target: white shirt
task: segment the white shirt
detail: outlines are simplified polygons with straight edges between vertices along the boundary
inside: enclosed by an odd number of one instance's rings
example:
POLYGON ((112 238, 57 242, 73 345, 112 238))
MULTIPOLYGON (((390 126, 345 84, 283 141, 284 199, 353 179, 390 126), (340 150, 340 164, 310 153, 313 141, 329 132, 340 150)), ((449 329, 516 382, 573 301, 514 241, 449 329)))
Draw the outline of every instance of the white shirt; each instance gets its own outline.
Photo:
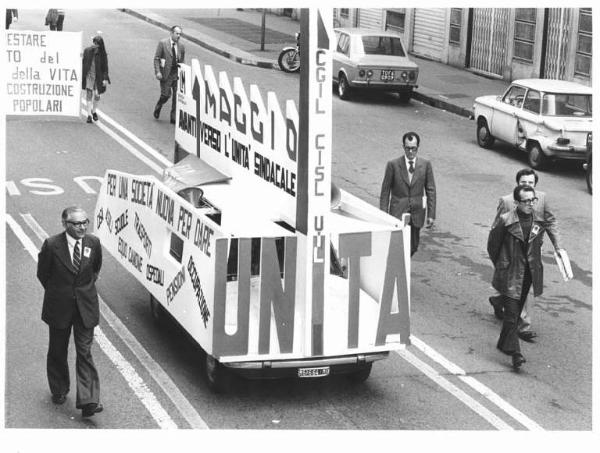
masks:
POLYGON ((82 252, 82 240, 73 238, 72 236, 65 232, 68 244, 71 260, 73 263, 73 255, 76 241, 77 242, 79 242, 79 248, 80 258, 81 260, 82 252))
MULTIPOLYGON (((413 173, 412 173, 409 171, 408 170, 410 167, 410 163, 409 165, 410 160, 408 159, 406 155, 404 157, 408 174, 409 180, 409 182, 412 182, 413 173)), ((416 157, 412 160, 413 164, 413 166, 416 170, 416 163, 417 157, 416 157)))

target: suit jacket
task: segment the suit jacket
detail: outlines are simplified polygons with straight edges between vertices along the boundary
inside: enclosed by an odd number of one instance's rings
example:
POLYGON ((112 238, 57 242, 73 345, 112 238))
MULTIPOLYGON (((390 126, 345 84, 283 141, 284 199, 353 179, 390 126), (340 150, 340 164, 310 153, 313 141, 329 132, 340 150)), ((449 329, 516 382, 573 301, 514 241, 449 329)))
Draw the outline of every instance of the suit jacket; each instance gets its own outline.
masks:
MULTIPOLYGON (((555 249, 562 248, 560 235, 556 219, 550 206, 546 200, 544 192, 536 190, 536 197, 538 198, 538 202, 534 205, 534 214, 545 221, 545 230, 555 249)), ((513 193, 500 197, 495 218, 493 224, 494 226, 499 220, 501 215, 512 210, 515 206, 514 202, 513 193)))
POLYGON ((65 231, 45 240, 39 253, 38 260, 37 276, 45 290, 44 295, 42 313, 42 320, 52 327, 57 328, 66 328, 70 326, 77 307, 84 324, 89 329, 99 324, 99 308, 97 292, 95 285, 102 263, 102 248, 98 238, 90 234, 86 234, 82 240, 82 258, 79 273, 73 267, 65 231))
POLYGON ((499 220, 489 233, 487 248, 488 254, 495 267, 492 285, 500 294, 516 299, 520 299, 525 271, 528 264, 532 278, 532 284, 535 296, 541 295, 543 291, 543 268, 541 256, 541 249, 543 234, 545 230, 545 221, 534 210, 532 228, 527 242, 525 243, 523 233, 516 210, 515 208, 501 215, 499 220))
MULTIPOLYGON (((162 80, 166 80, 171 71, 171 67, 173 63, 173 59, 171 47, 171 39, 169 37, 159 41, 154 58, 154 70, 155 74, 159 72, 162 74, 162 80), (165 64, 161 68, 161 59, 165 59, 165 64)), ((177 63, 184 63, 185 57, 185 47, 180 39, 177 45, 177 63)))
POLYGON ((92 89, 95 87, 86 87, 86 81, 87 75, 91 67, 92 61, 95 58, 95 69, 96 73, 95 82, 95 86, 100 93, 104 92, 105 88, 102 81, 107 80, 110 84, 110 80, 108 72, 108 62, 106 57, 101 56, 99 52, 98 53, 93 45, 84 49, 82 61, 82 89, 92 89))
POLYGON ((435 218, 436 212, 436 191, 431 162, 419 156, 416 160, 412 181, 410 181, 404 155, 387 163, 380 196, 380 209, 400 219, 403 213, 411 213, 411 225, 421 228, 425 221, 426 210, 423 205, 423 196, 426 195, 427 217, 435 218))

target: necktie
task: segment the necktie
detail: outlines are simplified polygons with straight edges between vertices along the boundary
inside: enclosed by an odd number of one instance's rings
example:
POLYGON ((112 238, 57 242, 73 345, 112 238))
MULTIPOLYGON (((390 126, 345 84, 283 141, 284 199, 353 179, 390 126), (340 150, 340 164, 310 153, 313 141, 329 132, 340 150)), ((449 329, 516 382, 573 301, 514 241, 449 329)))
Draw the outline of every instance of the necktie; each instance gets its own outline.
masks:
POLYGON ((414 161, 410 160, 409 163, 409 168, 408 170, 411 174, 414 173, 414 161))
POLYGON ((177 62, 177 55, 175 45, 173 42, 172 47, 172 55, 174 64, 178 63, 177 62))
POLYGON ((77 271, 79 271, 81 262, 80 251, 79 240, 77 240, 74 247, 73 256, 73 265, 77 271))

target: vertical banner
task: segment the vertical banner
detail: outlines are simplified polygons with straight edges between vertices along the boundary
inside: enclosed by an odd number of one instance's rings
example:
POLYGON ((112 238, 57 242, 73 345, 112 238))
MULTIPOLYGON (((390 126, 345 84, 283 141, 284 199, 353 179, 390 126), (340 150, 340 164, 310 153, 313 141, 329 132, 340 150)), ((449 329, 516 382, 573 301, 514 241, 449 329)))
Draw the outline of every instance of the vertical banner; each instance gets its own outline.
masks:
POLYGON ((81 32, 30 31, 16 30, 5 30, 5 53, 4 57, 5 85, 2 89, 6 95, 6 103, 5 110, 8 115, 44 115, 79 116, 80 107, 82 65, 81 60, 81 32))
POLYGON ((311 354, 323 355, 324 294, 329 274, 330 244, 328 219, 331 201, 332 89, 332 67, 328 28, 332 24, 331 9, 311 9, 301 9, 301 36, 300 40, 301 58, 299 133, 298 158, 298 198, 296 216, 296 229, 306 235, 304 246, 306 251, 305 276, 306 319, 311 319, 309 337, 311 354))

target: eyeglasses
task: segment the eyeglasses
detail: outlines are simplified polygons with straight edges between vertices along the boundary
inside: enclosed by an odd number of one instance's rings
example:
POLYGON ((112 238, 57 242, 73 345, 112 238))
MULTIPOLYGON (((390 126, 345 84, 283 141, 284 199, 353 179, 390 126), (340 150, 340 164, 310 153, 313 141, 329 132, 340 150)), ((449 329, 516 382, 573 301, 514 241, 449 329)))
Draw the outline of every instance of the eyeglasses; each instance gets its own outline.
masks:
POLYGON ((418 150, 418 146, 406 146, 405 144, 404 149, 407 151, 416 151, 418 150))
POLYGON ((89 220, 88 220, 77 222, 67 220, 66 222, 73 226, 78 227, 87 227, 89 223, 89 220))
POLYGON ((524 200, 519 200, 520 203, 531 205, 535 204, 538 200, 538 198, 536 197, 533 198, 524 200))

